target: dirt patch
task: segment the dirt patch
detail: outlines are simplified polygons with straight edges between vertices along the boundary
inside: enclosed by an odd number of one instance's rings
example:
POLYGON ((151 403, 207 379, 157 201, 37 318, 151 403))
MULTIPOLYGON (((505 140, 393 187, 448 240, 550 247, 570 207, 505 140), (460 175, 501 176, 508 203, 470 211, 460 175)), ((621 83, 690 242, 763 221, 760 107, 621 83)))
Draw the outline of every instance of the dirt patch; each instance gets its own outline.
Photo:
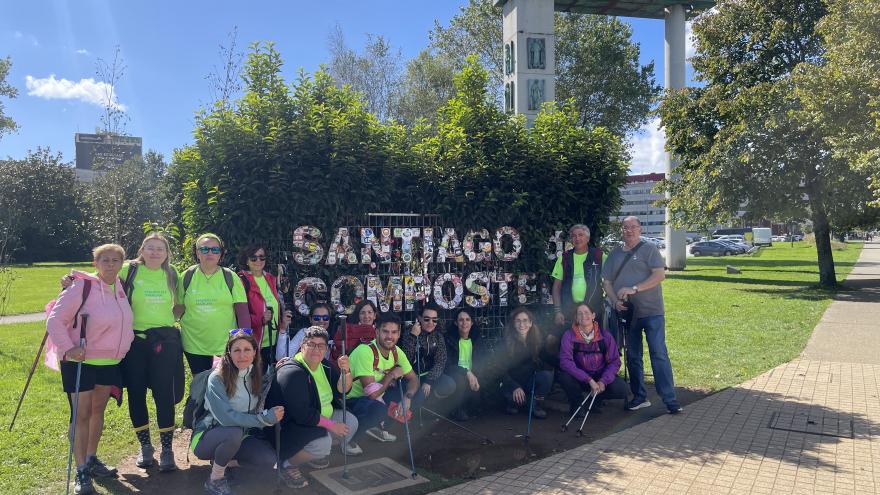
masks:
MULTIPOLYGON (((665 408, 652 391, 652 407, 634 412, 622 411, 622 401, 608 401, 599 414, 591 413, 581 436, 576 435, 580 420, 573 421, 567 432, 561 432, 561 426, 567 419, 567 406, 561 393, 554 394, 547 401, 548 416, 547 420, 533 420, 530 439, 526 442, 523 438, 527 428, 527 417, 525 413, 510 417, 494 407, 486 407, 479 416, 462 424, 492 441, 489 445, 479 438, 429 414, 423 412, 420 427, 418 415, 412 420, 413 450, 417 470, 432 483, 397 492, 415 495, 508 469, 582 445, 665 414, 665 408)), ((175 449, 179 470, 172 473, 159 473, 157 468, 141 469, 134 465, 134 455, 119 464, 120 479, 98 482, 109 493, 200 493, 210 470, 208 463, 195 458, 191 453, 186 461, 189 430, 175 434, 175 449)), ((410 465, 405 434, 401 425, 395 424, 390 431, 399 437, 395 443, 380 443, 366 436, 361 442, 365 455, 349 458, 350 463, 376 457, 390 457, 406 467, 410 465)), ((265 494, 275 487, 274 471, 233 468, 233 491, 238 494, 265 494)), ((677 389, 679 401, 685 406, 708 395, 705 390, 677 389)), ((294 492, 304 494, 324 494, 331 493, 312 479, 309 488, 294 492)), ((340 466, 343 460, 338 448, 334 447, 330 466, 340 466)))

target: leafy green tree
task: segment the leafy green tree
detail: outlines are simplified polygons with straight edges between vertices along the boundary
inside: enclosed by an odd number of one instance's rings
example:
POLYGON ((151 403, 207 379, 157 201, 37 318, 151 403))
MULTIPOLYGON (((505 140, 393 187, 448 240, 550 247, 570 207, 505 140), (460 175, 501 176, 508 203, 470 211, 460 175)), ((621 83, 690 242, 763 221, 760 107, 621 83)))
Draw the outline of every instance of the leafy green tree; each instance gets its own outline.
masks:
POLYGON ((830 239, 830 230, 836 217, 841 218, 862 205, 867 192, 863 177, 853 173, 847 161, 834 156, 828 146, 824 129, 805 122, 797 116, 804 106, 795 89, 795 74, 803 67, 823 64, 825 51, 815 25, 828 12, 822 0, 725 0, 718 3, 717 12, 699 17, 693 25, 699 54, 691 59, 697 77, 705 86, 670 93, 661 105, 662 122, 666 129, 667 146, 681 160, 677 176, 664 185, 673 194, 670 203, 677 225, 696 224, 701 217, 723 222, 732 218, 737 211, 745 209, 753 217, 800 217, 807 211, 815 229, 820 285, 833 286, 836 282, 830 239))
POLYGON ((154 151, 149 151, 142 157, 133 158, 119 165, 107 167, 99 172, 91 183, 86 186, 88 201, 90 205, 92 232, 97 242, 112 242, 120 244, 129 255, 133 255, 143 238, 143 224, 148 221, 163 220, 163 208, 162 197, 157 191, 165 171, 166 166, 163 155, 154 151))
POLYGON ((88 229, 88 206, 83 198, 83 189, 76 179, 74 171, 70 164, 64 162, 60 153, 54 154, 47 148, 39 148, 20 160, 9 159, 0 161, 0 233, 7 241, 6 251, 16 262, 53 261, 78 261, 87 259, 91 242, 88 229))
POLYGON ((406 68, 394 106, 396 118, 405 124, 412 125, 422 119, 430 124, 435 122, 440 107, 446 103, 453 95, 455 90, 453 81, 455 72, 454 63, 446 57, 442 55, 433 54, 430 49, 425 49, 415 58, 408 62, 406 68))
POLYGON ((803 104, 803 110, 798 116, 811 125, 822 127, 827 134, 826 140, 835 155, 846 159, 855 167, 870 177, 876 206, 880 206, 880 53, 877 49, 880 44, 880 3, 870 0, 828 0, 829 13, 820 20, 817 28, 825 48, 826 64, 805 66, 796 77, 796 91, 803 104))
MULTIPOLYGON (((17 95, 17 89, 9 84, 5 79, 8 77, 11 66, 11 59, 8 57, 4 59, 0 59, 0 97, 15 98, 17 95)), ((15 131, 18 125, 8 116, 3 113, 4 106, 0 101, 0 139, 6 133, 15 131)))

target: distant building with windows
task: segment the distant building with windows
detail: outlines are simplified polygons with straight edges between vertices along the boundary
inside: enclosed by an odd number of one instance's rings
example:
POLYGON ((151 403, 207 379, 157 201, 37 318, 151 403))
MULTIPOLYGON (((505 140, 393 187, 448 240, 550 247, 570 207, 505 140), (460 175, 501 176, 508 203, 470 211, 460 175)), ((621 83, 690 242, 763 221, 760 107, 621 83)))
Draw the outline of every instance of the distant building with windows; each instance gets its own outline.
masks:
POLYGON ((648 173, 650 174, 628 175, 626 184, 621 189, 621 195, 624 203, 617 216, 612 215, 609 219, 619 221, 628 216, 637 216, 641 222, 643 235, 654 237, 664 235, 665 227, 665 209, 654 204, 659 200, 663 199, 663 195, 653 191, 657 183, 665 178, 664 173, 648 173))

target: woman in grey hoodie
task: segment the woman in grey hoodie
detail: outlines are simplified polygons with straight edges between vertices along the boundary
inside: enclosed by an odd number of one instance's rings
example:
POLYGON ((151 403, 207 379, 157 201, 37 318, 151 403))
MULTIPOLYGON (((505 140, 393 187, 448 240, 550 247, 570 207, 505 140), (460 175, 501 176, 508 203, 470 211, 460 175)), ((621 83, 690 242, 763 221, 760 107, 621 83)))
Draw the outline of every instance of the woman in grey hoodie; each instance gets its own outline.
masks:
POLYGON ((275 452, 268 442, 248 434, 250 429, 271 426, 281 420, 284 414, 284 406, 277 406, 270 409, 263 409, 266 387, 262 382, 260 358, 251 329, 234 329, 230 333, 220 364, 210 373, 205 398, 206 416, 195 426, 192 444, 196 457, 213 461, 210 477, 205 484, 206 492, 212 495, 228 495, 232 493, 225 476, 225 468, 230 461, 235 460, 243 464, 272 467, 275 462, 275 452))

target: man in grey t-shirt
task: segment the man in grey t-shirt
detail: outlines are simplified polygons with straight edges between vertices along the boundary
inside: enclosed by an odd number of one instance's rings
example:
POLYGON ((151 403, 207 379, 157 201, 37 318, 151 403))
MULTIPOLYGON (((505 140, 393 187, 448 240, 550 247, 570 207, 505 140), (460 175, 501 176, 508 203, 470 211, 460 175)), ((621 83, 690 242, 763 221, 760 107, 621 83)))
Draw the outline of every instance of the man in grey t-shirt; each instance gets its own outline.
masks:
POLYGON ((665 322, 661 283, 665 277, 664 261, 657 248, 651 243, 641 242, 641 225, 637 217, 631 216, 623 220, 622 233, 623 245, 615 248, 606 259, 602 272, 604 289, 609 302, 619 311, 626 311, 625 302, 633 306, 633 315, 626 336, 626 360, 630 377, 630 387, 634 397, 626 406, 629 411, 651 406, 644 384, 642 334, 643 329, 647 341, 657 392, 672 415, 683 411, 676 398, 671 363, 669 359, 665 341, 665 322))

